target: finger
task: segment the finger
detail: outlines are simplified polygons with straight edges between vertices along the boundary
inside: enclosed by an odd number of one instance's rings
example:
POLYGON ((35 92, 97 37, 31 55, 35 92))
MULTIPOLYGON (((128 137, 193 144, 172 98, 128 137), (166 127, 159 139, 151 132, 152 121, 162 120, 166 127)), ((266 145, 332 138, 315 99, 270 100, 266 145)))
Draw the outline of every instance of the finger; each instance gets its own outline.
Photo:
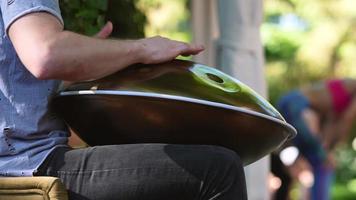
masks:
POLYGON ((108 38, 111 34, 113 30, 113 26, 112 22, 108 21, 95 36, 95 37, 99 38, 104 39, 108 38))
POLYGON ((200 45, 190 45, 186 48, 181 50, 180 55, 185 56, 196 55, 203 51, 204 51, 205 47, 204 49, 204 46, 200 45))
POLYGON ((191 51, 186 53, 182 53, 179 55, 186 57, 199 54, 201 51, 191 51))

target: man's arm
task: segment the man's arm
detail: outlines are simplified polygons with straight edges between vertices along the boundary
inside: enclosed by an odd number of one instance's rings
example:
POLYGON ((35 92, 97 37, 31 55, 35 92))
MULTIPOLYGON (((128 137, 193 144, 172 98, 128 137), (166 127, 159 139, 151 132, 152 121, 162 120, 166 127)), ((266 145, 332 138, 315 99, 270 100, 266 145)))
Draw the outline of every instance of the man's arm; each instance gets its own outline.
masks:
POLYGON ((303 110, 302 115, 303 118, 310 131, 315 137, 319 137, 320 133, 320 117, 318 113, 314 110, 310 108, 308 108, 303 110))
POLYGON ((195 55, 203 50, 203 46, 192 45, 159 37, 150 38, 138 40, 108 40, 90 37, 85 36, 68 31, 64 31, 63 27, 56 17, 45 12, 28 14, 15 21, 10 27, 8 31, 9 36, 21 60, 25 66, 33 75, 39 79, 54 79, 72 81, 79 81, 97 79, 106 76, 122 69, 132 64, 138 63, 151 64, 165 62, 173 59, 179 55, 195 55))

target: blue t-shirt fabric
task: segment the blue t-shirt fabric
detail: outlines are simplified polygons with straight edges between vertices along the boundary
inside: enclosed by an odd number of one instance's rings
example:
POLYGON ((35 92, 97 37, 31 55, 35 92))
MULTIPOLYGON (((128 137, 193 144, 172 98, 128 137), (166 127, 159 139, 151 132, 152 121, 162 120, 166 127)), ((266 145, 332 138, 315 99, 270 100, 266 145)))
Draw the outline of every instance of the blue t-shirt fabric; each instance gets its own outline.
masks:
POLYGON ((63 23, 60 12, 58 0, 0 0, 0 107, 0 176, 33 176, 34 173, 49 154, 57 147, 67 145, 69 135, 65 123, 52 112, 49 107, 49 103, 60 85, 60 81, 56 80, 38 80, 27 70, 20 60, 7 34, 9 27, 19 18, 30 13, 39 12, 47 12, 57 17, 59 21, 63 23))

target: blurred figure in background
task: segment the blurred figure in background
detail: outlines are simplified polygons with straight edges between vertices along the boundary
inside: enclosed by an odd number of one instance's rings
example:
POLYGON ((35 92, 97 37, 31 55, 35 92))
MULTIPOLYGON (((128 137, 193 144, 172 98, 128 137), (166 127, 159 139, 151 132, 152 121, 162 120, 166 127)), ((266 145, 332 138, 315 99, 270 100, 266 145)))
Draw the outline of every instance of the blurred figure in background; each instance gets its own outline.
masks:
POLYGON ((288 123, 294 126, 298 130, 298 135, 293 139, 292 144, 296 147, 298 152, 287 171, 278 170, 276 162, 272 165, 272 171, 275 171, 276 175, 282 177, 282 181, 286 180, 287 185, 280 186, 282 190, 289 190, 289 178, 298 175, 292 174, 298 171, 297 174, 304 170, 293 170, 300 168, 294 165, 300 165, 304 158, 310 165, 305 168, 310 168, 314 178, 310 193, 310 200, 326 200, 330 199, 330 187, 333 180, 333 175, 336 162, 333 157, 333 151, 337 145, 346 139, 348 134, 351 130, 353 122, 356 116, 356 80, 349 79, 329 80, 317 83, 307 87, 292 91, 284 95, 279 101, 277 107, 288 123))

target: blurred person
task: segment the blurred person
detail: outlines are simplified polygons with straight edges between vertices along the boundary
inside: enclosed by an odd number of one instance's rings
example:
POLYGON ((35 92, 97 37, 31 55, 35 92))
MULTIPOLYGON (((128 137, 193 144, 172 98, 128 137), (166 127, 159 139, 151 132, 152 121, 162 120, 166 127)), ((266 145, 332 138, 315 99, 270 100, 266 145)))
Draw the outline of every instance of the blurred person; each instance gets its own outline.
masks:
POLYGON ((319 82, 307 87, 292 91, 281 97, 278 103, 277 107, 288 123, 292 125, 296 128, 298 133, 292 142, 299 151, 300 155, 304 157, 310 165, 314 178, 314 182, 311 187, 311 200, 326 200, 330 199, 330 187, 333 180, 334 169, 336 164, 333 155, 333 151, 337 145, 345 140, 351 129, 356 116, 356 80, 350 79, 336 79, 319 82))
POLYGON ((290 194, 291 186, 295 184, 300 185, 299 189, 300 188, 304 190, 299 190, 302 194, 299 195, 304 197, 300 199, 307 200, 311 198, 309 192, 304 193, 312 186, 314 182, 314 178, 312 174, 312 169, 310 165, 306 159, 298 154, 299 153, 295 154, 290 152, 284 152, 292 148, 296 148, 292 146, 288 146, 280 152, 274 152, 271 156, 271 171, 273 176, 281 182, 276 189, 272 193, 272 198, 270 199, 277 200, 287 200, 291 199, 290 194))
POLYGON ((98 79, 116 72, 136 63, 153 64, 169 61, 180 55, 192 55, 200 53, 204 49, 202 46, 189 44, 160 37, 156 37, 137 40, 112 40, 106 39, 113 30, 112 23, 107 23, 95 38, 63 30, 63 24, 57 0, 0 0, 0 140, 0 176, 54 176, 60 178, 68 190, 70 199, 126 199, 239 199, 243 200, 247 199, 244 174, 241 160, 236 153, 223 147, 199 145, 139 144, 102 146, 77 149, 70 148, 67 144, 69 134, 66 125, 48 107, 49 102, 59 86, 60 81, 82 81, 98 79))

